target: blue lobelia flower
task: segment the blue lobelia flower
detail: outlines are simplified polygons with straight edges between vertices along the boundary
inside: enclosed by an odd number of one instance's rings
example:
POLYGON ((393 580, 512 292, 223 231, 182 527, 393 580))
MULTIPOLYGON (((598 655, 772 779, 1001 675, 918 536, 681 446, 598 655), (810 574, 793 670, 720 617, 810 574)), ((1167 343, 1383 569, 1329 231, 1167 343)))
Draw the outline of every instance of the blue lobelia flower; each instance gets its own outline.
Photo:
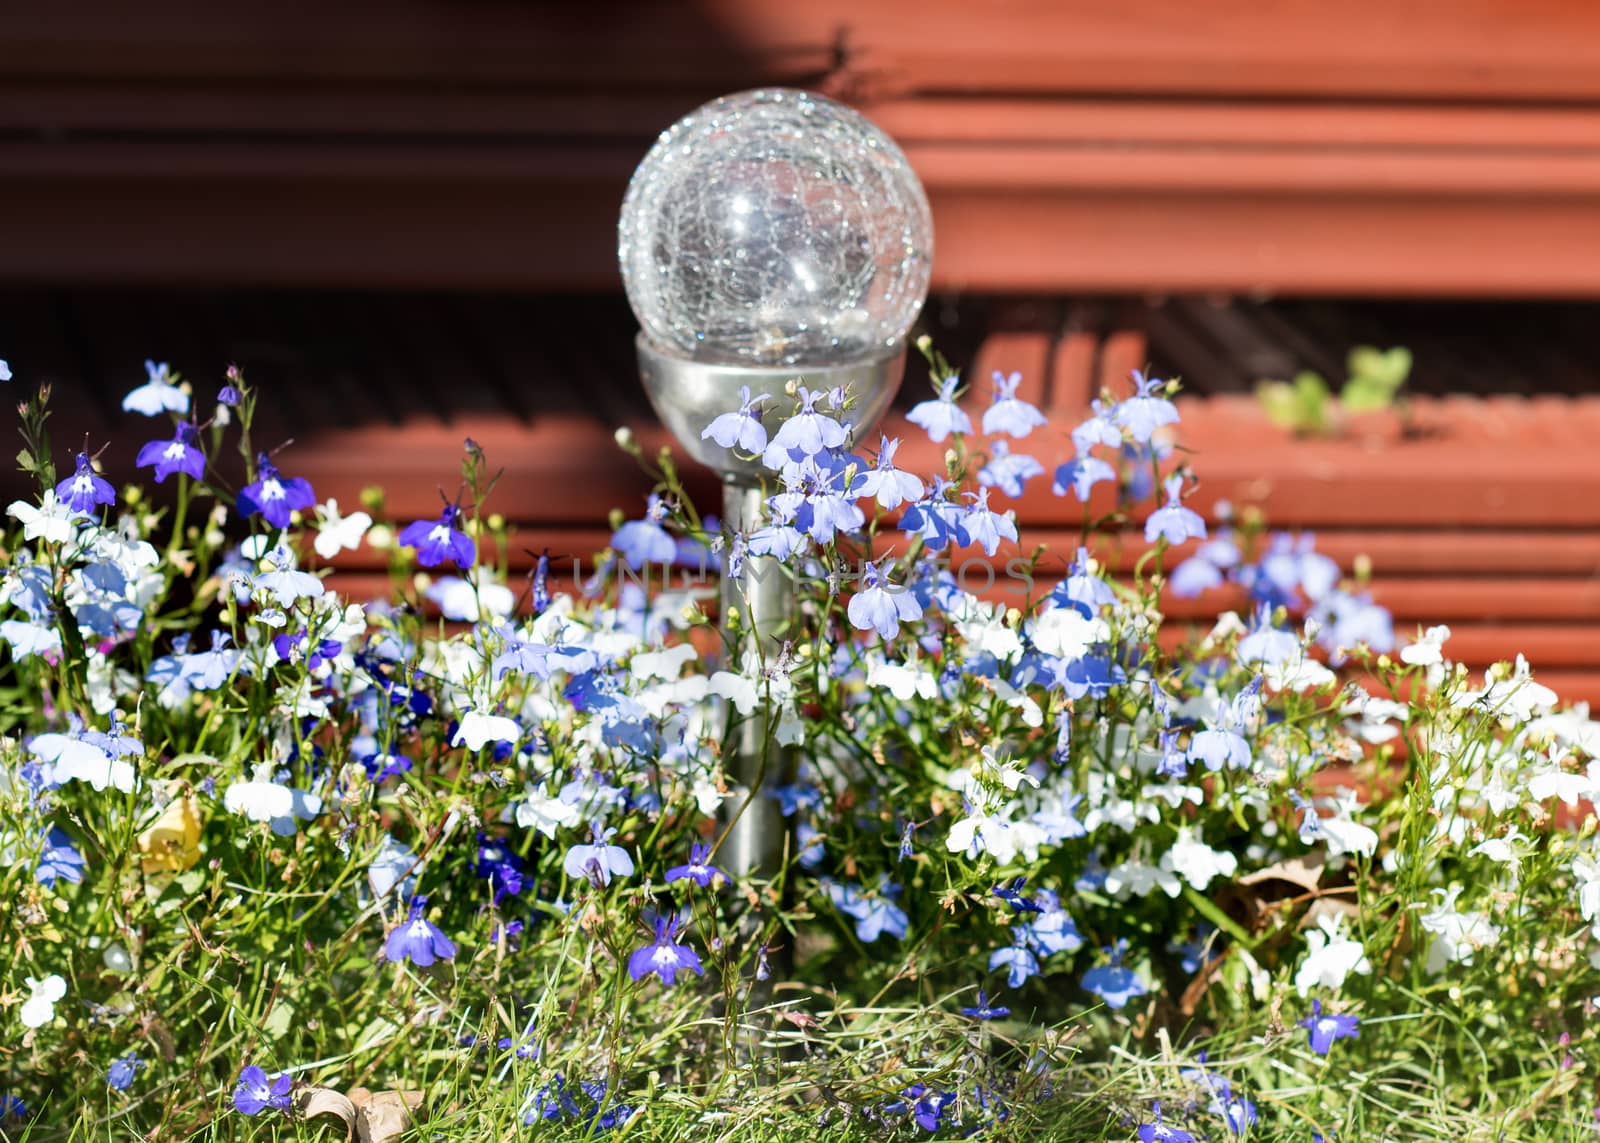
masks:
POLYGON ((666 986, 672 987, 679 972, 690 972, 704 976, 704 970, 698 954, 691 948, 678 942, 676 936, 677 918, 670 914, 655 917, 655 940, 634 951, 629 957, 628 970, 633 980, 638 981, 652 974, 658 975, 666 986))
POLYGON ((43 852, 35 872, 35 880, 47 888, 54 888, 58 880, 65 880, 74 884, 82 882, 85 863, 81 854, 73 844, 71 837, 58 826, 51 826, 46 836, 43 852))
POLYGON ((624 848, 609 844, 609 840, 617 832, 615 828, 604 828, 595 822, 591 827, 594 838, 594 844, 581 844, 572 846, 564 858, 563 869, 572 880, 586 880, 598 886, 608 885, 613 876, 628 877, 635 872, 634 862, 624 848))
POLYGON ((998 949, 991 953, 988 964, 990 971, 995 971, 1004 965, 1008 972, 1008 987, 1018 988, 1029 978, 1040 973, 1040 965, 1034 954, 1026 945, 1025 938, 1020 932, 1015 936, 1016 944, 998 949))
POLYGON ((1106 947, 1104 951, 1110 956, 1110 963, 1093 968, 1084 974, 1081 983, 1084 989, 1098 996, 1112 1009, 1122 1009, 1131 999, 1147 994, 1149 989, 1140 979, 1135 971, 1123 965, 1121 961, 1126 942, 1119 940, 1115 945, 1106 947))
POLYGON ((961 1011, 963 1015, 982 1021, 1004 1018, 1010 1014, 1010 1008, 1002 1006, 990 1004, 984 990, 980 989, 978 993, 978 1001, 976 1005, 963 1007, 961 1011))
POLYGON ((982 432, 990 435, 1005 433, 1017 438, 1027 437, 1035 427, 1046 425, 1047 419, 1034 405, 1015 397, 1023 376, 1018 372, 1012 372, 1006 377, 996 370, 993 375, 995 390, 993 401, 982 417, 982 432))
POLYGON ((1310 1048, 1318 1055, 1327 1056, 1334 1042, 1343 1038, 1357 1038, 1359 1034, 1359 1019, 1352 1015, 1323 1014, 1320 1000, 1313 1000, 1313 1013, 1298 1023, 1300 1027, 1308 1028, 1310 1048))
POLYGON ((961 525, 967 536, 967 542, 979 545, 989 558, 997 554, 1002 538, 1017 542, 1018 534, 1014 511, 1002 513, 990 509, 988 505, 989 488, 981 488, 978 492, 967 494, 973 501, 962 517, 961 525))
POLYGON ((418 564, 423 567, 435 567, 448 560, 454 562, 459 569, 470 569, 476 562, 477 549, 472 540, 455 525, 460 514, 458 507, 446 503, 437 520, 418 520, 406 526, 399 535, 400 545, 416 549, 418 564))
POLYGON ((130 391, 124 398, 122 405, 124 411, 141 413, 147 416, 156 416, 164 412, 172 412, 182 416, 189 411, 189 395, 175 385, 167 364, 146 360, 144 364, 148 379, 146 383, 130 391))
POLYGON ((842 448, 848 439, 848 429, 841 422, 815 410, 815 403, 827 394, 823 391, 811 391, 802 386, 797 389, 798 406, 796 412, 781 424, 763 453, 763 462, 769 469, 783 469, 785 465, 828 450, 842 448))
POLYGON ((715 877, 720 876, 730 883, 732 879, 723 869, 709 863, 711 848, 709 844, 695 842, 692 846, 688 863, 669 868, 666 873, 665 878, 668 883, 680 880, 690 880, 703 888, 710 886, 715 877))
POLYGON ((1116 593, 1109 583, 1089 570, 1089 554, 1086 548, 1080 546, 1066 576, 1052 592, 1051 598, 1058 606, 1073 606, 1087 618, 1093 618, 1102 606, 1114 606, 1117 602, 1116 593))
POLYGON ((131 1087, 140 1071, 146 1064, 133 1053, 112 1062, 107 1073, 107 1085, 113 1090, 124 1091, 131 1087))
POLYGON ((1154 1102, 1153 1107, 1155 1122, 1139 1126, 1137 1130, 1138 1139, 1143 1143, 1197 1143, 1193 1134, 1179 1128, 1169 1126, 1163 1122, 1160 1102, 1154 1102))
POLYGON ((1010 452, 1008 443, 1003 438, 993 442, 991 459, 978 473, 979 483, 987 487, 996 487, 1012 498, 1020 498, 1023 494, 1026 481, 1045 472, 1043 466, 1032 456, 1010 452))
POLYGON ((205 457, 199 448, 195 446, 196 428, 192 422, 178 422, 173 440, 147 442, 136 456, 136 467, 153 467, 157 484, 175 472, 181 472, 197 480, 203 477, 205 466, 205 457))
POLYGON ((270 1082, 260 1066, 251 1065, 242 1069, 233 1099, 234 1107, 245 1116, 254 1116, 265 1110, 289 1111, 292 1102, 290 1094, 292 1079, 287 1072, 281 1073, 270 1082))
POLYGON ((625 561, 629 568, 637 571, 649 564, 670 564, 677 554, 677 545, 673 538, 661 525, 668 508, 657 494, 650 494, 644 520, 626 522, 612 535, 611 546, 625 561))
POLYGON ((1146 378, 1140 370, 1134 370, 1132 374, 1136 389, 1135 395, 1117 405, 1113 414, 1114 421, 1137 443, 1147 443, 1156 429, 1165 425, 1177 423, 1180 419, 1176 406, 1163 395, 1166 383, 1154 378, 1146 378))
POLYGON ((408 960, 420 967, 427 967, 439 960, 450 960, 456 955, 456 946, 443 932, 423 915, 427 898, 419 895, 411 900, 407 918, 392 930, 385 941, 384 957, 393 962, 408 960))
POLYGON ((955 394, 959 384, 959 377, 951 376, 942 380, 937 398, 924 401, 914 406, 907 415, 908 421, 924 429, 933 443, 941 442, 950 434, 970 434, 973 430, 969 415, 955 403, 955 394))
POLYGON ((934 476, 932 486, 923 498, 909 505, 901 517, 900 529, 908 534, 920 535, 929 551, 939 552, 953 541, 957 546, 966 546, 970 541, 965 528, 966 512, 962 507, 948 498, 946 492, 953 487, 951 482, 940 476, 934 476))
POLYGON ((1187 599, 1196 597, 1208 590, 1221 586, 1224 581, 1223 571, 1199 552, 1178 564, 1172 571, 1168 586, 1174 596, 1187 599))
POLYGON ((1082 502, 1088 502, 1095 484, 1116 480, 1116 472, 1109 463, 1097 457, 1081 452, 1076 458, 1057 467, 1054 476, 1052 491, 1059 496, 1064 496, 1070 491, 1082 502))
POLYGON ((1091 402, 1092 415, 1073 429, 1071 435, 1075 449, 1080 456, 1087 455, 1092 447, 1099 445, 1120 449, 1124 440, 1122 431, 1116 422, 1116 405, 1109 406, 1097 399, 1091 402))
POLYGON ((258 456, 258 479, 242 488, 238 497, 238 506, 242 516, 247 518, 259 514, 272 527, 282 529, 290 525, 292 512, 308 510, 316 504, 315 494, 309 482, 303 478, 283 478, 277 468, 264 453, 258 456))
POLYGON ((903 503, 916 501, 923 495, 924 486, 919 477, 894 467, 894 457, 900 443, 899 439, 882 436, 875 467, 858 476, 850 489, 851 495, 861 498, 873 497, 881 508, 892 511, 903 503))
POLYGON ((76 468, 73 475, 59 482, 56 487, 56 498, 76 512, 91 514, 96 505, 110 505, 115 503, 116 497, 114 489, 110 483, 95 473, 87 455, 80 452, 76 458, 76 468))
POLYGON ((1166 504, 1151 514, 1146 523, 1145 538, 1147 543, 1154 543, 1158 537, 1164 538, 1170 546, 1180 544, 1191 538, 1205 539, 1207 535, 1206 525, 1198 513, 1182 505, 1181 496, 1183 481, 1181 476, 1173 475, 1163 482, 1167 498, 1166 504))
MULTIPOLYGON (((254 587, 258 592, 268 595, 283 607, 291 607, 301 598, 319 598, 326 592, 322 580, 314 574, 297 570, 293 552, 288 545, 280 542, 266 557, 274 570, 259 575, 255 578, 254 587)), ((214 669, 228 660, 207 662, 201 669, 214 669)), ((213 651, 220 650, 213 635, 213 651)))
POLYGON ((862 572, 862 589, 856 592, 847 607, 847 613, 850 623, 859 630, 875 630, 883 640, 892 640, 898 636, 900 622, 921 619, 922 611, 914 593, 905 587, 891 584, 876 562, 864 561, 862 572))
POLYGON ((738 448, 749 454, 760 455, 767 448, 768 434, 761 421, 761 410, 755 407, 768 398, 765 393, 752 399, 748 386, 741 386, 741 406, 738 411, 721 414, 702 432, 701 439, 710 439, 724 449, 738 448))
POLYGON ((1237 658, 1241 664, 1280 664, 1294 659, 1300 655, 1299 641, 1293 633, 1276 627, 1271 620, 1271 609, 1264 604, 1257 607, 1250 631, 1240 639, 1236 649, 1237 658))

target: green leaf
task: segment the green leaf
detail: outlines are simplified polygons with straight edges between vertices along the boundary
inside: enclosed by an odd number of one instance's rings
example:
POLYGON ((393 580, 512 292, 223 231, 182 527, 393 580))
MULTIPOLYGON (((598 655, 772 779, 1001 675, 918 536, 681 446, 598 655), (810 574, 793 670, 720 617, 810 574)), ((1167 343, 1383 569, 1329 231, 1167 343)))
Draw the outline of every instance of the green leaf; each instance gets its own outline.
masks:
POLYGON ((1381 410, 1389 407, 1398 391, 1408 378, 1413 361, 1410 351, 1402 346, 1384 351, 1369 346, 1353 348, 1348 357, 1349 377, 1341 393, 1340 400, 1346 411, 1357 413, 1381 410))
POLYGON ((1292 382, 1262 381, 1257 385, 1257 397, 1270 420, 1280 427, 1303 433, 1319 433, 1326 430, 1328 423, 1329 390, 1325 381, 1317 373, 1301 372, 1292 382))

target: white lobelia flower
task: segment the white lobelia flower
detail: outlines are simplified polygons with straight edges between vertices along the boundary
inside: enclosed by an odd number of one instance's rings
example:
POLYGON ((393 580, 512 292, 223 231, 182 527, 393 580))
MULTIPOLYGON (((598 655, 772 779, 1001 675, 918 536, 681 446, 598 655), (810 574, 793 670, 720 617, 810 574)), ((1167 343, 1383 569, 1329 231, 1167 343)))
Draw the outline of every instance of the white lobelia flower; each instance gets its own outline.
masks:
POLYGON ((1341 790, 1334 803, 1336 813, 1332 816, 1319 819, 1317 833, 1326 843, 1329 857, 1351 853, 1370 858, 1374 853, 1379 839, 1375 831, 1353 819, 1353 814, 1359 803, 1353 791, 1341 790))
POLYGON ((1010 758, 1001 759, 996 756, 996 749, 992 744, 981 748, 980 759, 974 762, 971 768, 973 776, 981 782, 996 783, 1003 786, 1007 791, 1014 792, 1025 782, 1036 788, 1040 785, 1038 779, 1029 774, 1016 759, 1010 758))
POLYGON ((81 514, 76 512, 67 504, 58 500, 53 489, 47 489, 43 494, 40 505, 36 506, 25 500, 14 501, 7 509, 7 514, 23 523, 25 538, 30 541, 42 539, 55 543, 66 543, 74 537, 81 514))
POLYGON ((971 859, 986 851, 1000 865, 1008 864, 1017 854, 1019 839, 1013 835, 1012 824, 1004 819, 980 810, 974 810, 953 825, 947 838, 947 849, 953 853, 966 853, 971 859))
POLYGON ((251 780, 231 784, 224 793, 223 806, 231 812, 240 814, 252 821, 268 823, 273 833, 279 836, 292 836, 297 832, 296 820, 310 821, 322 812, 322 800, 320 796, 298 788, 293 788, 268 779, 270 766, 258 767, 255 777, 251 780))
POLYGON ((1318 918, 1318 928, 1307 933, 1308 954, 1295 974, 1295 987, 1302 998, 1307 996, 1312 988, 1319 986, 1334 990, 1341 988, 1347 976, 1352 972, 1363 975, 1370 974, 1371 965, 1360 942, 1344 934, 1342 930, 1343 920, 1337 913, 1327 913, 1318 918))
POLYGON ((1437 973, 1453 961, 1470 964, 1477 950, 1492 946, 1498 942, 1500 930, 1483 912, 1463 912, 1456 909, 1455 903, 1464 888, 1454 884, 1448 889, 1437 889, 1433 892, 1443 898, 1434 909, 1419 917, 1422 927, 1436 936, 1429 949, 1427 971, 1437 973))
POLYGON ((464 715, 451 742, 452 746, 466 745, 470 750, 479 751, 491 741, 515 743, 521 738, 522 728, 516 720, 508 717, 483 714, 473 709, 464 715))
POLYGON ((36 1028, 46 1025, 54 1018, 54 1005, 66 995, 66 983, 59 974, 50 974, 40 981, 29 976, 26 981, 31 993, 30 998, 21 1006, 20 1019, 25 1027, 36 1028))
POLYGON ((46 782, 58 784, 71 780, 85 781, 98 792, 110 786, 124 793, 133 791, 137 781, 136 771, 130 763, 120 758, 115 759, 101 747, 69 735, 57 733, 47 733, 36 736, 29 744, 29 752, 47 764, 46 782))
POLYGON ((1161 860, 1161 867, 1181 877, 1195 889, 1203 891, 1215 877, 1231 877, 1237 869, 1237 859, 1233 854, 1213 849, 1195 836, 1188 826, 1179 828, 1177 839, 1161 860))
POLYGON ((1443 663, 1442 645, 1451 637, 1451 629, 1444 624, 1427 628, 1419 640, 1401 649, 1398 657, 1407 664, 1429 666, 1443 663))
POLYGON ((580 812, 577 806, 547 792, 547 783, 541 782, 536 786, 530 783, 526 788, 526 798, 516 805, 515 817, 518 824, 524 828, 537 830, 547 838, 554 840, 558 827, 575 825, 580 819, 580 812))
POLYGON ((1033 622, 1031 632, 1032 643, 1044 654, 1068 660, 1081 659, 1095 643, 1105 641, 1109 636, 1109 630, 1103 619, 1085 617, 1074 607, 1051 607, 1040 614, 1033 622))
POLYGON ((341 517, 336 499, 330 499, 324 504, 319 506, 318 512, 321 517, 313 547, 323 560, 331 560, 342 550, 356 550, 373 522, 371 516, 362 510, 341 517))
POLYGON ((938 694, 937 680, 933 673, 915 661, 903 664, 875 658, 868 665, 866 683, 869 687, 881 687, 887 689, 899 702, 909 702, 914 696, 932 701, 938 694))
POLYGON ((730 702, 737 710, 741 717, 748 717, 760 703, 760 691, 755 681, 744 675, 727 671, 718 671, 710 677, 709 692, 730 702))
POLYGON ((1182 885, 1178 876, 1170 869, 1133 860, 1117 866, 1106 874, 1105 889, 1119 900, 1126 900, 1128 896, 1147 897, 1158 888, 1169 897, 1176 898, 1182 891, 1182 885))
POLYGON ((670 680, 678 678, 685 664, 698 660, 698 652, 691 644, 683 643, 661 650, 635 653, 629 662, 629 671, 635 679, 642 681, 651 679, 670 680))

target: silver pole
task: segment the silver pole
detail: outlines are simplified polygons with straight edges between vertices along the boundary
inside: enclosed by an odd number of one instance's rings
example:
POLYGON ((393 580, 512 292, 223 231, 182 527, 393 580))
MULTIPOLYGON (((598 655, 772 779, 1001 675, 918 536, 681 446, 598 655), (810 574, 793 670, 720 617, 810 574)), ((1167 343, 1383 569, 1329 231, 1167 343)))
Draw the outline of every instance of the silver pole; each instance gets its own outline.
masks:
MULTIPOLYGON (((730 825, 718 857, 732 874, 771 877, 778 872, 786 830, 778 801, 769 792, 772 787, 794 781, 795 751, 778 746, 767 731, 776 713, 762 705, 737 725, 733 738, 733 757, 726 773, 734 789, 726 804, 730 825)), ((721 591, 720 628, 735 668, 749 660, 770 666, 778 656, 795 615, 794 583, 788 570, 773 557, 746 557, 740 576, 728 575, 725 552, 721 591)), ((731 530, 748 533, 762 524, 764 497, 760 488, 728 480, 724 486, 724 522, 731 530)))

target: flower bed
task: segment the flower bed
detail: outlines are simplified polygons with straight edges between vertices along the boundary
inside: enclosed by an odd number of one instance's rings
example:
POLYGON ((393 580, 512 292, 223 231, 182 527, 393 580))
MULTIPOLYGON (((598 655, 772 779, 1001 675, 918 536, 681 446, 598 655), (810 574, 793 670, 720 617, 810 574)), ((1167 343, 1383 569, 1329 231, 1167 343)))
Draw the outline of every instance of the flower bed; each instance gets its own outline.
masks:
POLYGON ((964 1136, 1039 1138, 1577 1137, 1594 1115, 1587 1081, 1600 885, 1591 802, 1600 783, 1600 725, 1566 712, 1519 660, 1475 681, 1450 662, 1447 632, 1405 631, 1306 543, 1191 511, 1170 386, 1141 378, 1071 429, 1072 456, 1029 458, 1042 418, 1004 376, 976 418, 961 408, 950 368, 930 354, 939 390, 912 410, 937 475, 849 435, 849 394, 798 394, 796 409, 729 410, 715 431, 764 456, 773 478, 765 527, 724 536, 696 511, 670 458, 633 448, 656 487, 642 519, 614 521, 607 555, 572 593, 541 558, 526 583, 503 581, 515 540, 494 517, 494 459, 469 440, 458 493, 421 521, 319 503, 288 452, 270 459, 250 437, 256 392, 231 374, 206 424, 164 368, 125 403, 158 426, 135 460, 158 487, 114 489, 84 456, 57 473, 42 396, 23 407, 24 458, 41 492, 8 508, 4 785, 7 1047, 4 1134, 230 1138, 291 1124, 393 1140, 410 1123, 441 1139, 627 1132, 625 1137, 964 1136), (795 580, 798 614, 774 656, 737 663, 720 657, 704 584, 662 587, 660 571, 778 556, 795 580), (790 833, 785 863, 771 878, 728 868, 719 842, 746 799, 728 788, 722 761, 749 725, 800 756, 798 779, 774 791, 790 833), (313 569, 358 545, 387 555, 396 594, 361 606, 328 590, 313 569), (1046 581, 1005 500, 1011 494, 1056 497, 1069 574, 1046 581), (1146 552, 1116 580, 1088 546, 1112 517, 1139 521, 1146 552), (1200 627, 1162 628, 1165 603, 1219 585, 1241 606, 1200 627), (963 588, 969 553, 1024 586, 1009 606, 963 588), (246 479, 230 489, 221 459, 237 450, 246 479))

